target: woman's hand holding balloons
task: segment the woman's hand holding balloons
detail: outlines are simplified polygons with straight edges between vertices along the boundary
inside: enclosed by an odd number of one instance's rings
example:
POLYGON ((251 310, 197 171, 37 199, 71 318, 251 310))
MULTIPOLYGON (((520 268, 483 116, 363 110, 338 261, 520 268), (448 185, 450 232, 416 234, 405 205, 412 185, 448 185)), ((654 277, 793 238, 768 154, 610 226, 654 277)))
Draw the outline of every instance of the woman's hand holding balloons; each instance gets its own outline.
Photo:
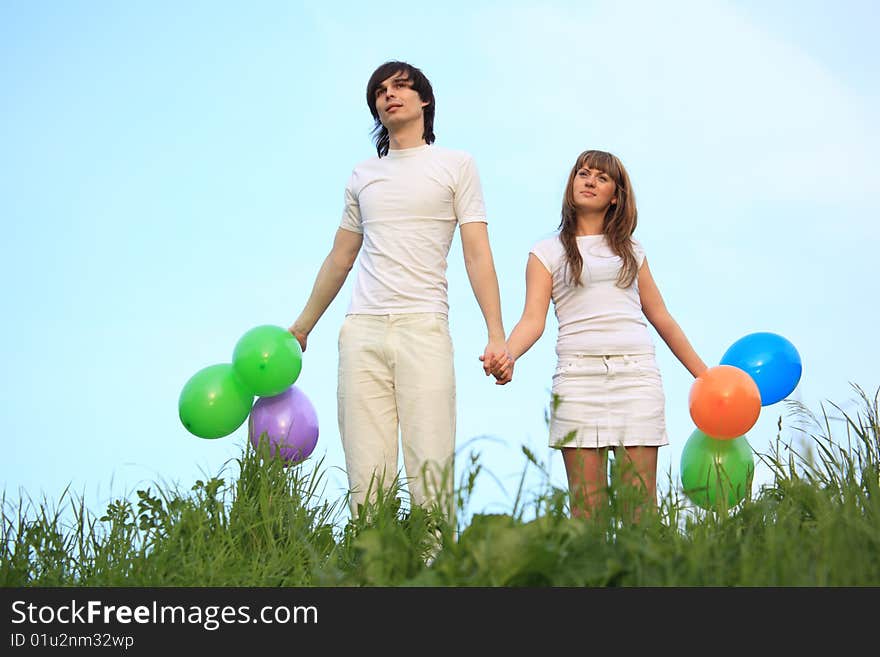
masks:
POLYGON ((729 440, 716 440, 696 428, 691 435, 682 451, 680 467, 682 486, 686 495, 696 504, 704 509, 721 508, 730 509, 743 500, 750 492, 755 468, 751 447, 744 436, 729 440))
POLYGON ((718 366, 708 368, 695 379, 689 395, 689 411, 697 427, 686 444, 681 456, 681 480, 685 494, 697 505, 707 509, 719 507, 730 508, 744 499, 750 489, 754 470, 754 460, 745 434, 756 423, 762 407, 778 402, 793 392, 801 377, 802 367, 800 356, 791 342, 775 333, 759 332, 740 337, 724 354, 718 366))
POLYGON ((731 439, 745 434, 756 422, 760 414, 761 404, 760 394, 757 386, 749 375, 739 368, 728 365, 720 365, 709 368, 693 382, 689 397, 689 409, 691 417, 698 428, 708 435, 717 439, 731 439))
POLYGON ((767 332, 757 332, 745 336, 732 344, 722 357, 720 363, 737 367, 745 371, 755 380, 760 392, 762 406, 768 406, 785 398, 795 390, 802 373, 802 365, 799 353, 791 342, 778 334, 767 332))

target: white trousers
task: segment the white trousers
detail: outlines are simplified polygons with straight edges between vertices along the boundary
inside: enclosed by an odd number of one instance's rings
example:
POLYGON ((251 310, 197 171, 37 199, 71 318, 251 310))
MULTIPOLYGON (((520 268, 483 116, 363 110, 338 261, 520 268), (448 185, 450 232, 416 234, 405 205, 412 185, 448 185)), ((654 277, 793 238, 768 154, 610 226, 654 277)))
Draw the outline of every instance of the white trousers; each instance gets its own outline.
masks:
POLYGON ((339 334, 338 417, 350 490, 350 505, 353 517, 366 499, 368 488, 373 501, 380 481, 384 490, 398 475, 398 431, 402 446, 407 483, 412 503, 427 506, 439 501, 448 518, 452 519, 454 508, 452 496, 456 411, 453 349, 446 315, 441 312, 385 315, 347 315, 339 334))

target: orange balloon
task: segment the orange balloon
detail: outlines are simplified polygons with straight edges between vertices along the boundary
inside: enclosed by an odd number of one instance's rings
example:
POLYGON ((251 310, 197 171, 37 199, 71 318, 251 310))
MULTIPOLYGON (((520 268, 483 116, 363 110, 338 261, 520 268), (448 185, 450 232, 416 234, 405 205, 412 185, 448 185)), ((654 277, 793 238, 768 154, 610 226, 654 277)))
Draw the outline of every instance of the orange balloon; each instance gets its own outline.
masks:
POLYGON ((728 440, 744 435, 757 421, 761 408, 761 398, 759 389, 755 381, 746 371, 731 365, 720 365, 709 368, 693 382, 689 396, 689 409, 691 417, 698 428, 710 437, 728 440))

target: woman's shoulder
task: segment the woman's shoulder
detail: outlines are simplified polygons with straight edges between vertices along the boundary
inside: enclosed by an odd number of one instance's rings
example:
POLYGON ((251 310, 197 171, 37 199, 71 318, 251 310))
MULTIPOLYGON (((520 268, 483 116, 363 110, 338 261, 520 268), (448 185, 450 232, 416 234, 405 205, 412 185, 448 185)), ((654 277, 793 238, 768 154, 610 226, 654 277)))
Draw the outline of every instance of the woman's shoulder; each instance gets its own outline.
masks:
POLYGON ((563 251, 562 243, 561 243, 558 230, 540 235, 537 240, 533 242, 532 251, 538 250, 544 252, 563 251))
POLYGON ((556 230, 555 232, 543 235, 534 243, 530 250, 530 254, 532 254, 540 260, 547 270, 552 273, 556 271, 562 258, 564 258, 564 249, 559 238, 559 234, 556 230))
POLYGON ((633 253, 635 256, 637 265, 640 269, 646 257, 645 249, 641 241, 637 239, 633 236, 631 236, 631 242, 633 253))

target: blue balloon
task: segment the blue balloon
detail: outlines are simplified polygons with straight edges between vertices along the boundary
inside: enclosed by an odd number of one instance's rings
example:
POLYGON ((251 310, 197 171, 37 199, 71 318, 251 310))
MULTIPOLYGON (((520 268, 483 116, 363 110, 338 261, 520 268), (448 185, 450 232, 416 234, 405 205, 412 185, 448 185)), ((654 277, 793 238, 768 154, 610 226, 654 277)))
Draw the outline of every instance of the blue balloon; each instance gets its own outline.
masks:
POLYGON ((757 384, 761 395, 762 406, 771 405, 787 397, 796 388, 802 373, 802 365, 799 353, 791 342, 777 334, 769 332, 757 332, 745 336, 733 343, 723 355, 720 364, 735 366, 747 372, 757 384))

